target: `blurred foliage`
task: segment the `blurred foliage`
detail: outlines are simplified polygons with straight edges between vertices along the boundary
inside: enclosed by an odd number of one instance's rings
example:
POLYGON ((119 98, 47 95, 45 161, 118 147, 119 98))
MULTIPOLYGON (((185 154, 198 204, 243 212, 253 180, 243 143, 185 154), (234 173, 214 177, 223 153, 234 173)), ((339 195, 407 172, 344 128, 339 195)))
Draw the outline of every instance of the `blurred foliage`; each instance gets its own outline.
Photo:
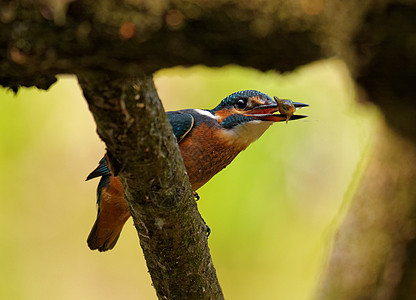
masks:
MULTIPOLYGON (((365 162, 369 141, 377 120, 377 114, 371 107, 356 103, 354 89, 345 67, 339 60, 317 62, 283 75, 272 72, 264 73, 232 66, 219 69, 201 67, 168 69, 155 74, 155 81, 167 111, 185 108, 214 108, 223 97, 237 90, 256 89, 269 94, 312 105, 300 112, 311 117, 302 120, 274 125, 259 140, 238 156, 234 162, 198 191, 201 199, 198 203, 199 209, 212 230, 209 243, 217 273, 226 298, 233 299, 309 299, 314 293, 334 230, 360 176, 360 170, 365 162)), ((91 252, 86 245, 86 238, 95 218, 95 189, 98 181, 84 182, 85 176, 94 168, 104 152, 104 146, 95 133, 95 125, 74 77, 63 76, 47 93, 33 89, 20 90, 17 96, 5 89, 0 89, 0 221, 2 238, 0 242, 0 299, 156 299, 138 243, 137 235, 131 221, 127 224, 115 249, 105 253, 91 252)))

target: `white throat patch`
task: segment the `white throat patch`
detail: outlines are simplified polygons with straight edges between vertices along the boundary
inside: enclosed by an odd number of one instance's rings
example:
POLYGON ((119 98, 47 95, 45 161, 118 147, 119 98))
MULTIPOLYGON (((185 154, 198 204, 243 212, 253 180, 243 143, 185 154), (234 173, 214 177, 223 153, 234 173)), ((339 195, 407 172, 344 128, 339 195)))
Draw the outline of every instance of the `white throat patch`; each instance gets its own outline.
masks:
POLYGON ((223 130, 224 134, 227 135, 228 140, 232 143, 240 144, 245 147, 246 147, 259 138, 274 122, 266 121, 254 120, 234 127, 230 129, 223 130))

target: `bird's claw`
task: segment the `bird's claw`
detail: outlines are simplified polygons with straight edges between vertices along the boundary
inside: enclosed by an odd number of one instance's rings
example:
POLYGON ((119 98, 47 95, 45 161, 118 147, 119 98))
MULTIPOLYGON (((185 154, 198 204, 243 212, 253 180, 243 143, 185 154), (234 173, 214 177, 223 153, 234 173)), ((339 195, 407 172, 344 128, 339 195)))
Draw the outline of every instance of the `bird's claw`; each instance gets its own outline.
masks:
POLYGON ((197 192, 193 191, 193 195, 195 199, 195 201, 201 200, 200 199, 200 197, 197 192))
POLYGON ((210 228, 206 223, 202 216, 201 217, 201 218, 205 226, 206 232, 207 237, 209 237, 210 233, 211 235, 211 230, 210 228))

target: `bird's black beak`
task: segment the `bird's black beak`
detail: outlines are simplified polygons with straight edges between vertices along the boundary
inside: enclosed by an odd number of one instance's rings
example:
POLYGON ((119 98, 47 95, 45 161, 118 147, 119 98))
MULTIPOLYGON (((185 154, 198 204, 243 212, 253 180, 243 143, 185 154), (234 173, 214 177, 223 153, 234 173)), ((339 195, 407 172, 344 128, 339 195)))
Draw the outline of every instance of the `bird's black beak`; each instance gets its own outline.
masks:
MULTIPOLYGON (((287 116, 284 114, 274 114, 279 111, 278 103, 274 101, 269 101, 271 102, 264 105, 258 106, 246 112, 245 115, 253 117, 258 120, 276 122, 287 121, 287 116)), ((296 109, 309 106, 308 104, 297 102, 292 102, 296 109)), ((292 115, 289 120, 289 121, 301 119, 307 117, 306 115, 292 115)))
POLYGON ((248 116, 257 116, 267 114, 273 114, 273 113, 278 111, 278 105, 276 102, 272 101, 269 102, 269 103, 257 106, 249 110, 245 113, 248 116))
POLYGON ((298 109, 303 107, 307 107, 310 105, 303 103, 297 102, 293 102, 293 105, 298 109))

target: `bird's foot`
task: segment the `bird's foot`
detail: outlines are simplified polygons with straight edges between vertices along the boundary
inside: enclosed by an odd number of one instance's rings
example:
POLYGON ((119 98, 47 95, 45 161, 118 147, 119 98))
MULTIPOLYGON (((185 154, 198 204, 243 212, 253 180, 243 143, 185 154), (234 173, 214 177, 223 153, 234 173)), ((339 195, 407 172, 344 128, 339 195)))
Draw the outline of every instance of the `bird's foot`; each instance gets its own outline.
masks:
POLYGON ((211 229, 210 228, 206 223, 202 216, 201 217, 201 218, 206 228, 206 234, 208 238, 211 233, 211 229))
POLYGON ((209 237, 211 233, 211 231, 210 227, 206 224, 205 223, 206 229, 206 233, 208 238, 209 237))
POLYGON ((193 191, 193 195, 195 199, 195 201, 201 200, 200 199, 200 197, 197 192, 193 191))

